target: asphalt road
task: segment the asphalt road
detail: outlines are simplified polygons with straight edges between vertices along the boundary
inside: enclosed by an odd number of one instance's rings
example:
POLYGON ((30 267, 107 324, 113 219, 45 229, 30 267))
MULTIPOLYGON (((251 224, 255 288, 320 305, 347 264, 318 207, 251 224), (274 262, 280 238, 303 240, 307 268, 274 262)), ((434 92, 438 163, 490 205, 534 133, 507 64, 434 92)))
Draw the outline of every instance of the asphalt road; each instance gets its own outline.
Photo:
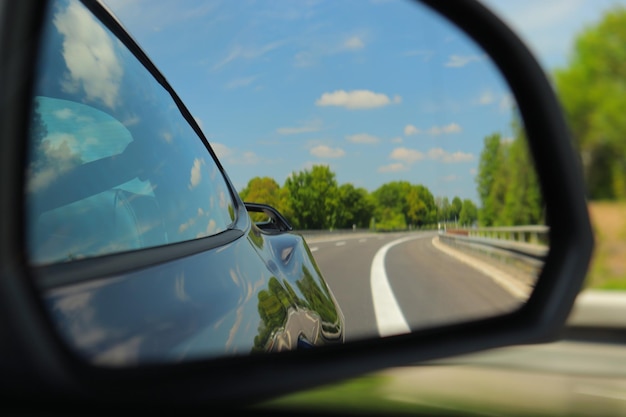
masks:
POLYGON ((307 240, 320 269, 336 297, 345 315, 347 340, 351 340, 406 332, 415 329, 475 319, 510 311, 520 305, 521 299, 492 277, 435 246, 433 240, 438 235, 434 232, 416 232, 409 234, 361 234, 337 236, 309 237, 307 240))

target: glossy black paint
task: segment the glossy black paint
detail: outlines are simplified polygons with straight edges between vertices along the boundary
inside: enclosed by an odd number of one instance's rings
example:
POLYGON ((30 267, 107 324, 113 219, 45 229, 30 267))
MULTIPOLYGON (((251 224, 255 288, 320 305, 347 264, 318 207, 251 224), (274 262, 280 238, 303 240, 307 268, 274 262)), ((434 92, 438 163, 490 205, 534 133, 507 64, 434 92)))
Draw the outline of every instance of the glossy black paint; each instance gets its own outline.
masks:
POLYGON ((54 322, 68 345, 86 359, 101 365, 114 366, 175 362, 228 355, 245 355, 270 351, 292 350, 304 345, 309 346, 343 342, 343 316, 321 275, 302 237, 294 234, 269 235, 252 225, 247 233, 230 244, 201 253, 140 270, 47 290, 44 295, 54 322))

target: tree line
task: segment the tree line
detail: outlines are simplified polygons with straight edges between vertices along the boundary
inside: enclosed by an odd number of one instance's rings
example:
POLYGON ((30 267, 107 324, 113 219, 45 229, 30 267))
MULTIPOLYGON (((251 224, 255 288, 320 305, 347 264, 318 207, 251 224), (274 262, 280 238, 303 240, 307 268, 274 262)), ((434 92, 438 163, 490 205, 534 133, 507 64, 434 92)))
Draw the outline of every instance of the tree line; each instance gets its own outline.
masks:
POLYGON ((483 143, 483 149, 481 153, 476 177, 477 191, 481 203, 478 213, 479 224, 484 227, 497 226, 512 226, 545 224, 542 195, 536 172, 528 148, 524 132, 516 118, 513 123, 514 138, 503 138, 500 133, 494 133, 485 137, 483 143))
POLYGON ((268 204, 278 209, 292 224, 295 229, 306 230, 365 228, 379 230, 398 230, 436 228, 442 223, 452 224, 456 227, 472 227, 511 226, 545 224, 542 194, 521 123, 515 117, 512 127, 514 134, 512 138, 505 138, 498 132, 485 136, 475 179, 480 205, 470 199, 435 197, 426 186, 401 180, 387 182, 371 192, 362 187, 356 187, 350 183, 338 184, 335 174, 328 165, 315 165, 311 168, 292 173, 281 186, 275 179, 266 176, 252 178, 240 192, 241 200, 268 204))
POLYGON ((349 183, 339 184, 334 173, 328 165, 315 165, 311 168, 291 173, 282 186, 271 177, 254 177, 239 193, 243 201, 257 202, 271 205, 278 209, 292 224, 294 228, 302 230, 361 228, 380 230, 402 230, 422 228, 436 228, 439 222, 452 221, 470 226, 478 220, 478 209, 473 201, 455 196, 450 201, 448 197, 434 197, 432 193, 426 186, 401 180, 385 183, 372 192, 349 183))

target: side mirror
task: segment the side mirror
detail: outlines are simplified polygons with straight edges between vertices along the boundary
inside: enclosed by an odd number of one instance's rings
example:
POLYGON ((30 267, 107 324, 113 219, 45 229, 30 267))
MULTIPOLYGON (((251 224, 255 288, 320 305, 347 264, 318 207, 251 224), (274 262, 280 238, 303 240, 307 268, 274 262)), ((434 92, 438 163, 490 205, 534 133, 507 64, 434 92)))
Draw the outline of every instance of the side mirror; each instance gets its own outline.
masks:
MULTIPOLYGON (((363 22, 384 21, 394 27, 393 47, 399 38, 412 39, 404 30, 396 30, 399 17, 406 18, 410 29, 421 28, 430 39, 429 23, 442 21, 481 52, 469 57, 452 56, 447 68, 482 59, 489 61, 507 86, 523 124, 529 150, 545 204, 545 222, 550 232, 550 246, 528 299, 504 311, 481 318, 442 324, 301 351, 207 358, 206 344, 215 343, 237 354, 259 334, 273 335, 268 324, 292 317, 290 321, 323 332, 331 331, 318 316, 336 322, 340 314, 326 307, 338 292, 354 303, 356 316, 369 326, 378 316, 362 314, 372 295, 384 295, 379 317, 393 321, 398 317, 388 279, 384 278, 385 255, 394 243, 409 242, 414 236, 371 249, 372 265, 365 263, 363 245, 351 256, 339 255, 346 242, 334 242, 327 253, 341 268, 350 263, 366 269, 362 274, 341 273, 333 285, 325 285, 317 264, 324 254, 304 248, 300 236, 278 233, 292 231, 292 225, 272 206, 241 202, 223 168, 202 129, 167 80, 118 21, 99 0, 0 2, 0 170, 0 353, 0 383, 5 389, 3 400, 39 411, 140 407, 145 411, 161 411, 166 407, 198 412, 246 405, 301 390, 387 368, 517 344, 550 341, 558 338, 585 279, 593 247, 593 235, 585 198, 582 171, 558 101, 549 80, 527 47, 504 23, 476 0, 457 1, 423 0, 409 3, 424 12, 420 20, 407 13, 384 14, 379 11, 363 22), (159 145, 184 147, 187 142, 173 140, 169 130, 159 130, 148 107, 119 99, 117 93, 134 86, 138 97, 151 99, 185 127, 183 138, 196 138, 177 153, 164 152, 164 164, 139 174, 136 181, 107 198, 110 219, 126 219, 136 233, 102 247, 108 252, 92 259, 75 256, 76 237, 63 228, 50 228, 53 249, 66 241, 66 261, 41 265, 29 263, 25 226, 32 211, 24 202, 27 152, 24 137, 40 138, 57 126, 75 126, 65 120, 75 113, 72 108, 59 108, 47 124, 32 110, 36 75, 42 74, 42 83, 60 90, 58 103, 80 86, 93 106, 119 110, 122 102, 129 108, 120 118, 128 128, 141 121, 149 134, 137 135, 138 140, 157 139, 159 145), (55 323, 54 297, 74 296, 62 305, 73 318, 75 308, 87 313, 77 327, 68 325, 60 328, 83 344, 114 338, 125 352, 145 355, 155 361, 136 367, 103 366, 69 348, 55 323), (256 226, 268 232, 252 249, 251 226, 245 212, 269 217, 256 226), (133 223, 135 212, 160 209, 168 223, 133 223), (52 83, 49 68, 77 77, 71 82, 52 83), (101 58, 118 58, 116 52, 133 63, 130 72, 101 58), (137 326, 122 332, 130 318, 119 309, 122 304, 135 312, 137 326), (160 192, 183 189, 189 192, 184 198, 155 198, 160 192), (203 189, 213 177, 223 178, 215 187, 215 199, 208 198, 203 189), (42 53, 42 41, 55 42, 58 57, 42 53), (143 90, 136 82, 137 73, 149 79, 150 89, 143 90), (100 317, 87 307, 98 301, 107 313, 100 317), (173 165, 168 155, 183 155, 187 164, 173 165), (104 49, 105 53, 86 62, 83 55, 104 49), (170 216, 172 203, 180 205, 181 217, 170 216), (167 361, 152 355, 158 349, 167 349, 167 361), (298 273, 299 281, 287 286, 289 273, 298 273), (76 36, 80 42, 63 42, 66 35, 76 36), (167 181, 171 177, 183 186, 171 187, 167 181), (125 285, 108 290, 107 284, 120 282, 125 285), (45 25, 53 31, 51 36, 43 36, 45 25), (67 22, 52 17, 61 11, 67 22), (177 168, 173 176, 164 168, 177 168), (105 288, 103 298, 94 292, 105 288), (210 331, 220 331, 218 341, 210 331), (135 198, 142 191, 148 199, 135 198)), ((373 129, 396 113, 380 113, 377 119, 368 110, 405 103, 407 111, 414 112, 419 103, 370 90, 336 91, 311 95, 311 109, 337 109, 352 118, 355 108, 369 112, 361 119, 341 119, 352 128, 369 122, 373 129)), ((92 140, 93 132, 55 136, 38 148, 43 162, 56 157, 58 170, 41 169, 32 187, 44 185, 67 170, 70 163, 86 163, 95 156, 76 147, 75 136, 107 149, 110 143, 92 140)), ((469 153, 437 147, 423 152, 401 145, 391 154, 387 165, 375 172, 364 158, 352 158, 378 174, 406 171, 410 164, 468 161, 469 153)), ((397 291, 419 316, 419 295, 442 306, 436 291, 427 292, 432 279, 413 291, 397 291)), ((429 128, 426 143, 446 143, 440 134, 459 131, 460 125, 439 123, 429 128)), ((343 155, 344 150, 316 142, 317 136, 311 139, 310 156, 332 158, 343 155)), ((311 198, 304 194, 302 206, 317 214, 343 200, 349 206, 351 192, 335 193, 332 203, 307 208, 311 198)), ((414 284, 425 275, 423 265, 412 264, 400 273, 404 283, 414 284)), ((380 139, 354 132, 341 138, 352 145, 375 146, 380 139)), ((384 137, 390 143, 412 143, 421 130, 403 120, 406 138, 384 137)), ((401 65, 363 65, 388 69, 384 75, 373 79, 396 81, 401 65)), ((423 205, 405 204, 414 225, 422 226, 423 205)), ((383 49, 403 56, 430 57, 430 51, 383 49)), ((314 124, 277 130, 297 134, 322 130, 314 124)), ((299 37, 285 37, 262 48, 264 54, 299 37)), ((223 62, 263 54, 239 49, 223 62)), ((413 188, 404 193, 420 204, 423 189, 413 188)), ((441 79, 442 68, 420 78, 427 83, 441 79)), ((348 39, 342 50, 361 50, 361 41, 348 39)), ((347 12, 358 23, 358 10, 370 2, 359 2, 347 12)), ((121 351, 104 343, 106 356, 115 358, 121 351)), ((362 81, 350 72, 345 84, 358 85, 362 81)), ((475 81, 456 74, 453 79, 470 86, 475 81)), ((378 216, 371 222, 375 230, 386 228, 378 216)), ((294 190, 310 190, 310 183, 294 183, 294 190)), ((328 66, 317 72, 326 76, 339 67, 328 66)), ((423 236, 428 243, 438 234, 434 229, 423 236)), ((304 68, 313 61, 297 59, 296 67, 304 68)), ((315 182, 325 187, 331 180, 318 177, 315 182)), ((409 260, 420 250, 404 250, 409 260)), ((288 104, 299 89, 290 87, 288 104)), ((313 51, 332 51, 320 43, 313 51)), ((444 82, 436 85, 438 92, 449 88, 444 82)), ((110 130, 111 124, 102 116, 99 121, 110 130)), ((465 300, 462 290, 451 301, 465 300)), ((327 125, 339 124, 331 114, 327 125)), ((398 201, 397 194, 389 193, 389 201, 398 201)), ((92 244, 90 239, 80 239, 81 245, 92 244)), ((409 71, 411 81, 421 76, 409 71)), ((418 98, 428 96, 416 88, 418 98)), ((338 26, 345 32, 344 18, 338 26)))
POLYGON ((293 228, 280 212, 272 206, 258 203, 244 202, 246 209, 250 214, 257 213, 263 213, 259 218, 253 217, 256 226, 265 231, 276 232, 288 232, 293 230, 293 228))

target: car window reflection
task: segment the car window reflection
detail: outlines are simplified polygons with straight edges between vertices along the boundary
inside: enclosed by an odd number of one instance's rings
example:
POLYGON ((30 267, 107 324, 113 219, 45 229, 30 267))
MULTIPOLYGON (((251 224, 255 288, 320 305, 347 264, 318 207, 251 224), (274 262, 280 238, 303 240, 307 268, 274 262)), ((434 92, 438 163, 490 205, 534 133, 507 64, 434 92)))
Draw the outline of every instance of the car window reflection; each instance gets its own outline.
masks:
POLYGON ((235 220, 232 195, 218 166, 205 145, 181 113, 171 96, 127 49, 77 1, 59 1, 45 32, 40 68, 46 68, 38 74, 30 124, 29 161, 26 173, 27 248, 33 264, 48 264, 196 239, 217 234, 229 228, 235 220))

